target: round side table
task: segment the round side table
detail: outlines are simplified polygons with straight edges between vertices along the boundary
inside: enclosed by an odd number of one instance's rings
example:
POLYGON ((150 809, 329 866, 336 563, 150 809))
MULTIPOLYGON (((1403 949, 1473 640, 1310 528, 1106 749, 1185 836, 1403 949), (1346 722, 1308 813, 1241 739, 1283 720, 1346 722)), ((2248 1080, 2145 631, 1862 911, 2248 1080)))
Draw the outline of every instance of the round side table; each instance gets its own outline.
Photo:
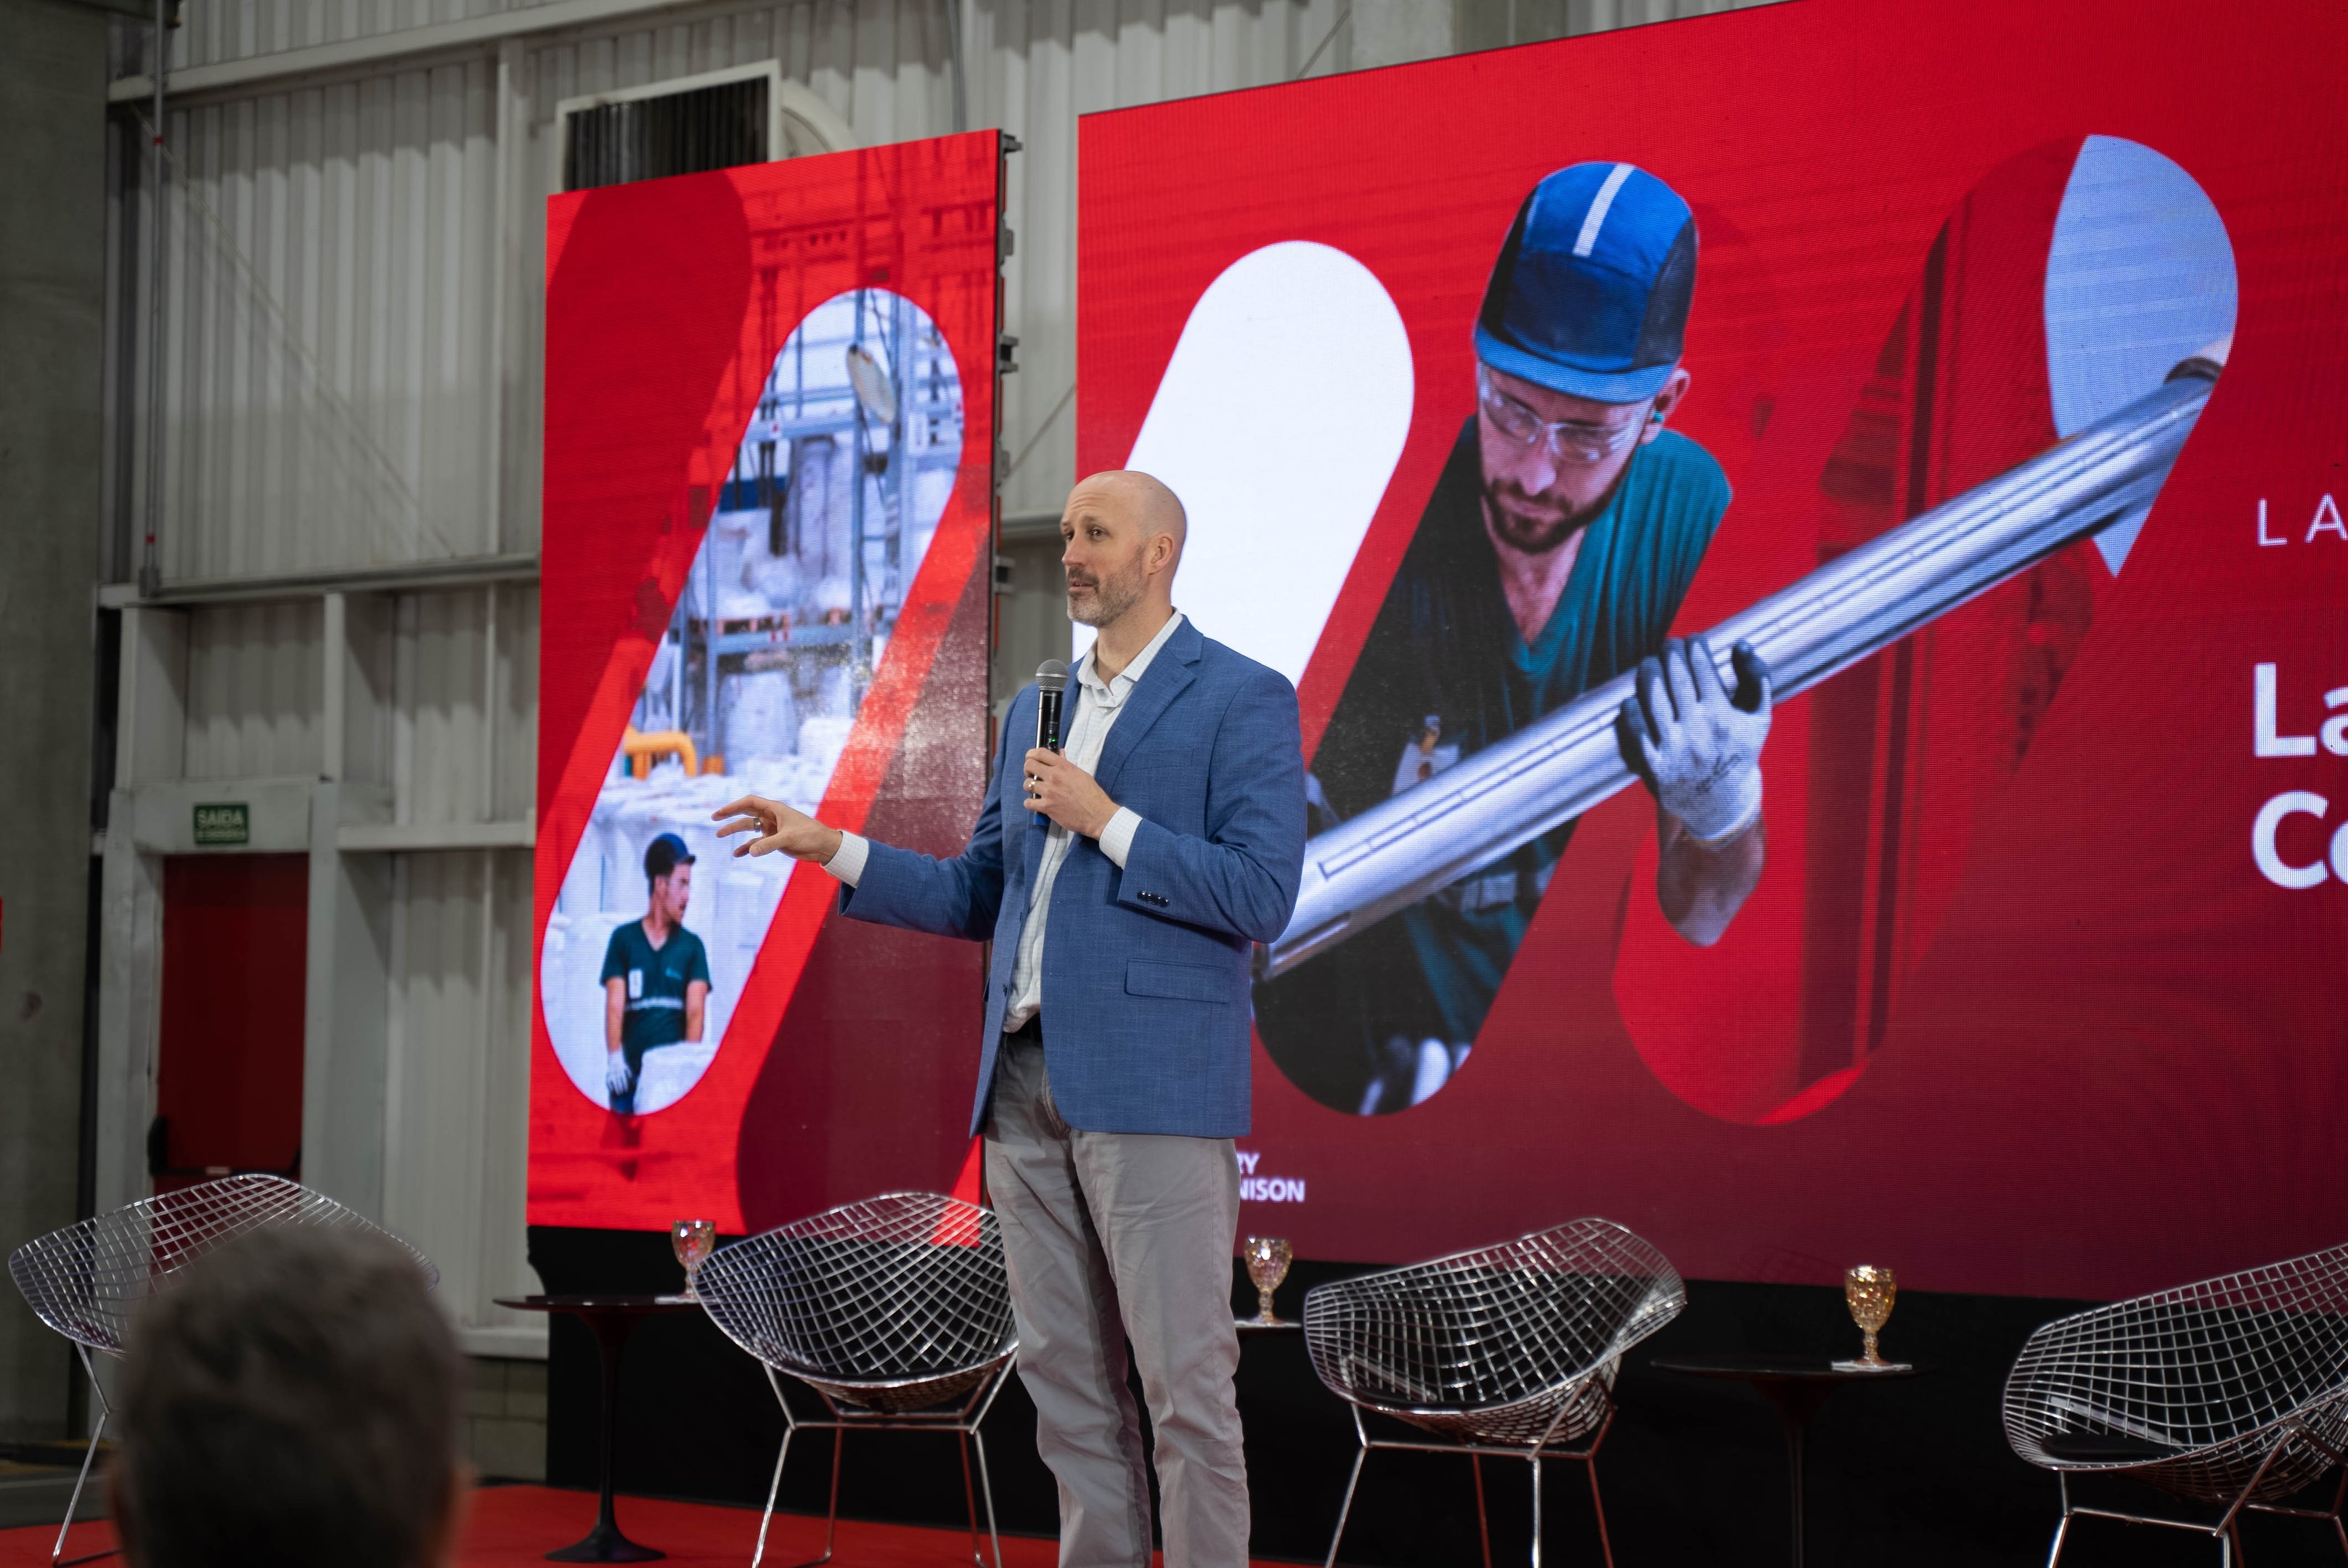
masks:
POLYGON ((580 1318, 594 1337, 599 1352, 602 1399, 599 1450, 600 1500, 597 1521, 588 1535, 572 1545, 545 1553, 546 1560, 562 1562, 618 1563, 658 1560, 666 1553, 630 1540, 620 1530, 615 1521, 613 1467, 619 1384, 618 1374, 622 1347, 638 1322, 650 1316, 701 1311, 700 1304, 676 1296, 613 1293, 585 1293, 497 1298, 497 1305, 514 1310, 567 1314, 580 1318))
POLYGON ((1243 1337, 1254 1335, 1302 1334, 1303 1327, 1301 1321, 1291 1319, 1275 1319, 1267 1321, 1252 1317, 1240 1317, 1235 1318, 1235 1328, 1243 1337))
POLYGON ((1802 1568, 1804 1554, 1805 1446, 1807 1427, 1827 1399, 1841 1385, 1912 1378, 1928 1369, 1910 1365, 1874 1371, 1841 1370, 1827 1360, 1787 1356, 1736 1356, 1694 1360, 1659 1359, 1650 1363, 1655 1369, 1684 1376, 1745 1382, 1769 1401, 1780 1415, 1787 1444, 1790 1489, 1791 1527, 1791 1562, 1794 1568, 1802 1568))

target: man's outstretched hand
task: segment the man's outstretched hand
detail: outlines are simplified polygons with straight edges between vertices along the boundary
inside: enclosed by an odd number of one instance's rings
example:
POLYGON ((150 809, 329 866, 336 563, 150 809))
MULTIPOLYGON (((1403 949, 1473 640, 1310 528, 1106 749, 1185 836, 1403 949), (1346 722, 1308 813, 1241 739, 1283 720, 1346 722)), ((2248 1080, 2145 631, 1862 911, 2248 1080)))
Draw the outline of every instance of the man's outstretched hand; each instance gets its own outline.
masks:
POLYGON ((1725 689, 1707 643, 1699 638, 1668 642, 1660 656, 1643 660, 1634 678, 1634 695, 1624 702, 1618 722, 1626 759, 1653 790, 1660 804, 1701 843, 1718 843, 1740 834, 1758 819, 1761 795, 1760 753, 1770 726, 1773 682, 1766 663, 1749 642, 1738 642, 1731 656, 1739 688, 1733 694, 1725 689))
POLYGON ((722 838, 747 833, 758 835, 732 848, 734 856, 761 856, 780 852, 799 859, 827 865, 841 845, 842 834, 782 803, 747 794, 711 813, 720 822, 716 834, 722 838))

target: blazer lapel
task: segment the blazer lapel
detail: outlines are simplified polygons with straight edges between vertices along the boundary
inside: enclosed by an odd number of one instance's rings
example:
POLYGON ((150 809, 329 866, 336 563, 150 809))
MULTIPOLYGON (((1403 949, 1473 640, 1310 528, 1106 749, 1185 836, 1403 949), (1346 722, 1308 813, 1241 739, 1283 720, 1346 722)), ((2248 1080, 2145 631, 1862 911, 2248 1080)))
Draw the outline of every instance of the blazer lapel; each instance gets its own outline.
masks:
POLYGON ((1187 617, 1153 660, 1128 698, 1106 740, 1095 777, 1102 788, 1110 793, 1126 760, 1148 730, 1195 678, 1194 668, 1202 651, 1203 637, 1187 617))

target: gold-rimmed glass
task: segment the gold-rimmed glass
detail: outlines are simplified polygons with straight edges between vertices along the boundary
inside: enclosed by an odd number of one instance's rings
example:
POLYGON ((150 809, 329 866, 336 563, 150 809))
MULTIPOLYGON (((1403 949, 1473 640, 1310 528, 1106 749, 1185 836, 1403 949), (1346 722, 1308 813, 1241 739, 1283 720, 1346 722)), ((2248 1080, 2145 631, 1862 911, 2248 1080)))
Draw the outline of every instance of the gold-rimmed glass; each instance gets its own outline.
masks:
POLYGON ((1248 1237, 1242 1250, 1249 1275, 1259 1291, 1259 1313, 1252 1321, 1261 1324, 1277 1323, 1273 1308, 1273 1294, 1287 1274, 1293 1258, 1290 1242, 1282 1238, 1248 1237))
POLYGON ((705 1219, 686 1219, 675 1222, 672 1227, 672 1242, 674 1254, 686 1273, 683 1300, 698 1301, 695 1282, 698 1268, 715 1248, 716 1235, 715 1222, 705 1219))
POLYGON ((1862 1264, 1848 1270, 1845 1282, 1846 1300, 1850 1315, 1864 1335, 1864 1349, 1856 1365, 1870 1368, 1889 1368, 1895 1365, 1880 1356, 1878 1336, 1892 1313, 1897 1295, 1897 1278, 1892 1268, 1862 1264))

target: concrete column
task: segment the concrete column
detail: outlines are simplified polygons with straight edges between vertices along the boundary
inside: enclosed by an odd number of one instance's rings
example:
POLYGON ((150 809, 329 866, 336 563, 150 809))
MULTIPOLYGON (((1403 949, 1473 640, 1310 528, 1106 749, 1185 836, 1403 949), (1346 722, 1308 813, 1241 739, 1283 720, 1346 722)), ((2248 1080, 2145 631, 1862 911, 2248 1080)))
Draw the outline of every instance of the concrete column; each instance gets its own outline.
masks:
MULTIPOLYGON (((59 0, 0 0, 0 1250, 75 1219, 91 832, 90 785, 96 583, 101 517, 106 15, 59 0)), ((56 1437, 67 1415, 68 1351, 8 1290, 0 1301, 0 1436, 56 1437)))
POLYGON ((153 1113, 161 968, 163 857, 157 848, 139 843, 137 821, 140 788, 178 777, 183 770, 189 616, 175 610, 130 608, 122 611, 116 759, 101 891, 102 945, 98 994, 95 1207, 100 1213, 149 1195, 145 1138, 153 1113))

